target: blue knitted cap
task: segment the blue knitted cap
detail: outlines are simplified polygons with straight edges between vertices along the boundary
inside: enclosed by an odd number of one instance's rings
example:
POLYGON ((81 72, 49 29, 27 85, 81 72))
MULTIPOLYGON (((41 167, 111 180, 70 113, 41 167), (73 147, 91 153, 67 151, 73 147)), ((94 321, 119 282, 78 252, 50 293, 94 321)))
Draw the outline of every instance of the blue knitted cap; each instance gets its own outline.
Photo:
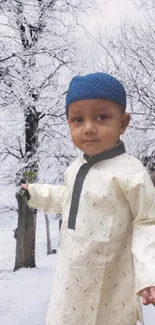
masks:
POLYGON ((69 86, 69 87, 66 98, 66 113, 68 117, 68 108, 71 103, 82 100, 91 99, 105 99, 113 101, 119 104, 120 104, 126 108, 126 93, 124 88, 122 84, 114 77, 108 74, 104 73, 94 73, 84 76, 77 76, 73 78, 69 86))

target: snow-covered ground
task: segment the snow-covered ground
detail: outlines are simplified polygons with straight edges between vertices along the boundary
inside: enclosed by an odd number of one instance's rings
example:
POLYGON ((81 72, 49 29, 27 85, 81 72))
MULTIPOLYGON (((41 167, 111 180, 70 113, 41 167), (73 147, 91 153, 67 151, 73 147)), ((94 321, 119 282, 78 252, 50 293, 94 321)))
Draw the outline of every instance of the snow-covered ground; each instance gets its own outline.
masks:
MULTIPOLYGON (((0 325, 46 325, 45 319, 48 306, 55 269, 57 261, 58 255, 54 255, 46 256, 46 245, 45 226, 42 218, 42 223, 38 222, 37 233, 36 257, 37 269, 22 269, 16 272, 13 272, 15 248, 15 240, 13 237, 13 232, 10 228, 10 223, 7 228, 0 224, 0 325)), ((144 308, 145 325, 155 325, 155 307, 150 306, 144 308)), ((58 246, 58 223, 55 221, 51 223, 51 231, 53 248, 58 246)))
MULTIPOLYGON (((0 228, 0 325, 46 325, 45 320, 51 289, 53 277, 55 272, 55 268, 57 260, 57 255, 46 256, 46 244, 45 229, 44 225, 39 225, 37 230, 36 263, 38 268, 32 269, 22 269, 16 272, 13 272, 15 253, 15 240, 13 237, 13 231, 5 228, 0 228)), ((55 221, 51 226, 51 233, 53 246, 57 248, 58 240, 58 225, 55 221)))

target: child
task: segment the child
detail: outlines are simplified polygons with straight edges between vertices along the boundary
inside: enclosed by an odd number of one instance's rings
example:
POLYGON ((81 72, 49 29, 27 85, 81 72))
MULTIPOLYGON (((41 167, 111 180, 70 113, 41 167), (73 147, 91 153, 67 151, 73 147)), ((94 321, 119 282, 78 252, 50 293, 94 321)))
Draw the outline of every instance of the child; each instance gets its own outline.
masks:
POLYGON ((139 300, 141 295, 145 305, 151 304, 155 305, 155 190, 148 174, 140 161, 126 153, 124 145, 120 140, 120 136, 125 132, 130 120, 130 115, 125 111, 126 105, 126 94, 123 85, 112 76, 104 73, 94 73, 83 77, 77 76, 71 81, 66 98, 66 113, 73 143, 85 154, 81 157, 75 160, 65 173, 65 181, 64 186, 57 186, 36 184, 22 185, 30 192, 30 206, 46 211, 62 213, 63 219, 61 233, 60 254, 52 296, 49 307, 47 318, 47 325, 136 325, 137 318, 143 323, 139 300))

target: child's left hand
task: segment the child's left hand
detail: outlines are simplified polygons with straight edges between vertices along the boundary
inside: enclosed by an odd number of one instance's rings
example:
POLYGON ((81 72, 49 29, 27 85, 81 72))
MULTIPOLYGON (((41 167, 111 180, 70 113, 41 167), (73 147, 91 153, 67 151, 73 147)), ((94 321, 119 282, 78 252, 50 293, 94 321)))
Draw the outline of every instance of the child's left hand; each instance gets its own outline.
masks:
POLYGON ((140 291, 139 294, 142 298, 142 301, 143 305, 147 305, 151 304, 155 306, 155 286, 150 286, 152 287, 148 287, 140 291))

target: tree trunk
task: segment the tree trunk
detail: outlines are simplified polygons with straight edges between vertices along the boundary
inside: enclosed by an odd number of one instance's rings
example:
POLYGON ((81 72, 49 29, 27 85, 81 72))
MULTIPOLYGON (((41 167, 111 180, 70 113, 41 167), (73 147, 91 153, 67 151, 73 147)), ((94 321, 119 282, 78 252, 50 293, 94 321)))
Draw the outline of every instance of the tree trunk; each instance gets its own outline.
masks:
POLYGON ((27 204, 25 199, 25 195, 21 193, 21 191, 16 194, 16 196, 18 204, 18 223, 16 235, 17 235, 16 240, 16 254, 14 271, 15 271, 22 267, 28 267, 32 268, 36 266, 35 261, 35 245, 36 223, 36 217, 37 211, 33 209, 33 210, 30 209, 27 204))
POLYGON ((151 171, 150 174, 154 187, 155 185, 155 171, 151 171))
POLYGON ((62 224, 62 218, 59 218, 59 232, 60 232, 62 224))
POLYGON ((47 255, 53 254, 52 253, 51 238, 50 235, 50 228, 48 215, 45 213, 44 216, 45 216, 46 230, 47 245, 47 255))

